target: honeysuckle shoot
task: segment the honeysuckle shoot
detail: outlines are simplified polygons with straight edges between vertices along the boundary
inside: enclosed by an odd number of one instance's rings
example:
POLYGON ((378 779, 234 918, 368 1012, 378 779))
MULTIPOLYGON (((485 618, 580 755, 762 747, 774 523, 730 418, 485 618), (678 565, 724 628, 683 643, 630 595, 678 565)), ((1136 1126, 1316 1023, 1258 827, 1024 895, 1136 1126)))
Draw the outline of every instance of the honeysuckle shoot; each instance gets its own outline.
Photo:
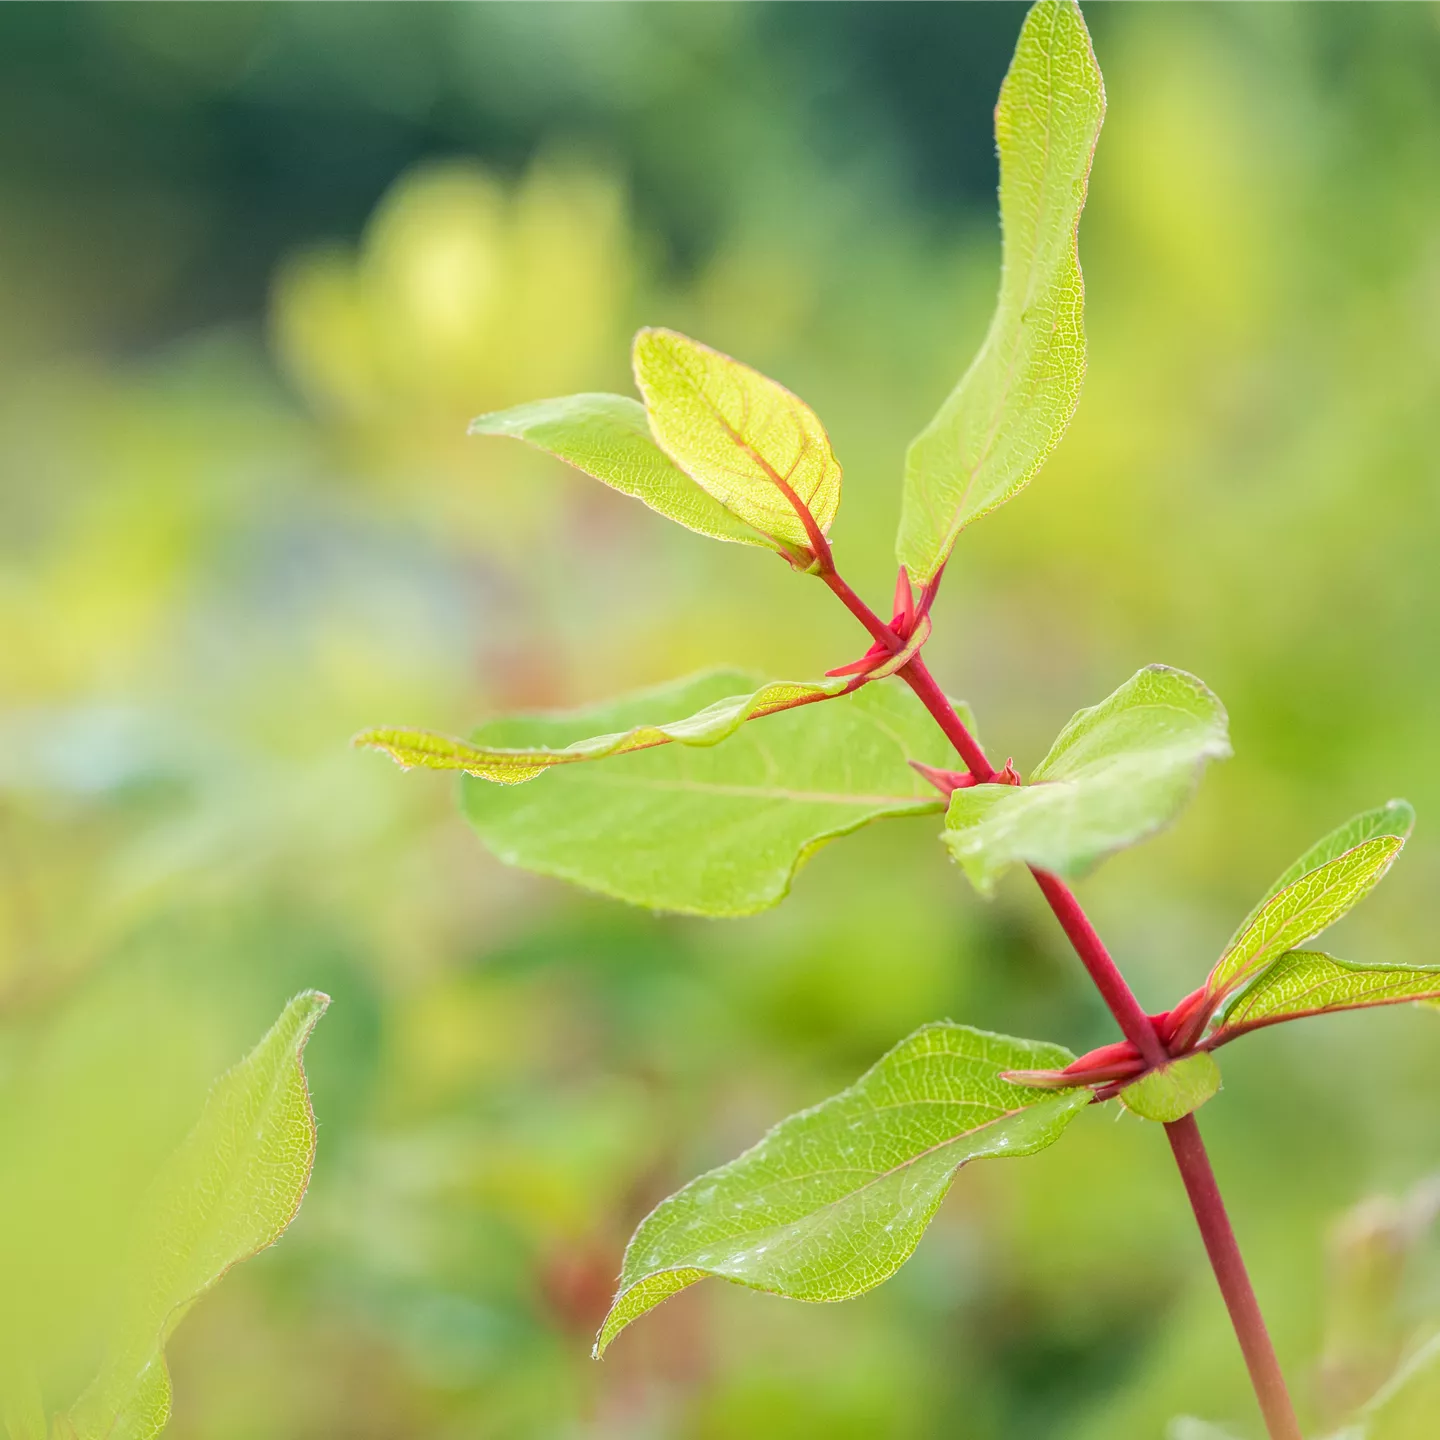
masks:
MULTIPOLYGON (((762 682, 743 672, 719 669, 580 711, 494 720, 463 740, 415 730, 373 730, 358 738, 408 766, 460 771, 464 814, 499 859, 641 906, 708 916, 744 916, 781 901, 802 863, 826 842, 884 818, 945 815, 939 837, 981 893, 1011 866, 1026 865, 1124 1035, 1077 1058, 1062 1047, 998 1036, 947 1021, 917 1030, 847 1090, 782 1122, 741 1157, 685 1185, 644 1220, 626 1251, 619 1290, 596 1343, 597 1355, 631 1322, 674 1293, 710 1275, 801 1300, 841 1300, 880 1284, 910 1255, 961 1165, 978 1158, 1029 1154, 1053 1142, 1085 1105, 1112 1101, 1166 1128, 1273 1440, 1300 1440, 1300 1431, 1192 1113, 1220 1089, 1214 1050, 1253 1029, 1338 1009, 1440 999, 1440 966, 1360 965, 1301 948, 1368 894, 1396 859, 1414 820, 1403 800, 1363 814, 1314 845, 1269 888, 1204 982, 1166 1012, 1147 1016, 1065 881, 1175 820, 1210 762, 1230 755, 1226 710, 1200 679, 1164 665, 1147 665, 1099 705, 1078 712, 1029 774, 991 764, 967 708, 948 699, 927 667, 939 583, 961 530, 1026 485, 1059 441, 1075 409, 1085 368, 1084 299, 1076 236, 1106 99, 1098 66, 1075 0, 1038 0, 1027 13, 996 113, 1003 251, 999 301, 980 354, 907 455, 892 619, 883 620, 841 574, 829 533, 840 502, 841 470, 821 420, 801 399, 748 365, 669 329, 639 331, 633 372, 643 401, 595 393, 533 403, 475 421, 475 432, 519 436, 706 536, 768 546, 822 581, 866 631, 869 649, 814 682, 762 682)), ((151 1350, 125 1350, 134 1407, 151 1350)))

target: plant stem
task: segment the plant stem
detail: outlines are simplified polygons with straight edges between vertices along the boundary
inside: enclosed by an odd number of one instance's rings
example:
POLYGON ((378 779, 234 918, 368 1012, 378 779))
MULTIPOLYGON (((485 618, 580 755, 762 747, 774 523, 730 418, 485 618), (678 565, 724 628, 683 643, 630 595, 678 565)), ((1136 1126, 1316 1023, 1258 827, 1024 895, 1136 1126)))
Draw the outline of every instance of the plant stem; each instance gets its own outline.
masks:
POLYGON ((1194 1113, 1164 1126, 1211 1263, 1237 1335, 1271 1440, 1303 1440, 1280 1367, 1232 1228, 1194 1113))
MULTIPOLYGON (((1303 1440, 1281 1371, 1193 1113, 1165 1127, 1214 1273, 1229 1312, 1271 1440, 1303 1440)), ((1126 1038, 1152 1067, 1169 1058, 1152 1023, 1069 887, 1055 874, 1030 866, 1038 886, 1126 1038)), ((896 673, 909 685, 980 783, 992 782, 997 772, 929 671, 919 654, 896 673)), ((823 568, 819 575, 877 641, 897 654, 904 643, 832 568, 823 568)))
POLYGON ((1145 1012, 1072 892, 1057 875, 1031 866, 1031 873, 1095 985, 1126 1037, 1136 1048, 1149 1067, 1161 1065, 1169 1058, 1156 1033, 1149 1015, 1145 1012))

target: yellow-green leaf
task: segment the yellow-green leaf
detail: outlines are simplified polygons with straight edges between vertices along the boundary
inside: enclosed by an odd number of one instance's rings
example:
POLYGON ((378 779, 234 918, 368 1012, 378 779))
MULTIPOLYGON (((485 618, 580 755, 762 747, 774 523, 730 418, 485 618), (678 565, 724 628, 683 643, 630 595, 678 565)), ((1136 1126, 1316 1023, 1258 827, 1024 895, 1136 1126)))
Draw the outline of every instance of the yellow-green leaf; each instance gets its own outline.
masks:
POLYGON ((1220 1014, 1214 1043, 1221 1044, 1247 1031, 1280 1022, 1343 1010, 1440 999, 1440 967, 1351 963, 1325 953, 1297 950, 1282 955, 1247 989, 1240 993, 1220 1014))
POLYGON ((1310 848, 1280 877, 1233 938, 1207 980, 1207 993, 1216 998, 1235 993, 1282 955, 1316 937, 1361 901, 1386 874, 1413 827, 1414 812, 1406 801, 1396 800, 1355 817, 1310 848))
POLYGON ((61 1423, 76 1440, 151 1440, 168 1421, 172 1394, 164 1357, 166 1342, 190 1307, 233 1266, 276 1241, 296 1214, 310 1179, 317 1134, 301 1060, 306 1041, 329 1002, 327 996, 307 991, 292 1000, 274 1026, 249 1055, 217 1082, 195 1127, 154 1184, 134 1249, 127 1294, 119 1312, 100 1372, 61 1423))
POLYGON ((962 527, 1003 503, 1028 483, 1060 440, 1078 402, 1085 369, 1084 293, 1077 246, 1078 225, 1105 106, 1102 79, 1079 8, 1072 0, 1040 0, 1028 13, 996 110, 996 134, 1001 166, 1000 201, 1004 251, 998 306, 981 350, 962 380, 908 452, 897 555, 916 580, 928 580, 944 564, 962 527))
POLYGON ((631 398, 606 394, 588 393, 533 402, 475 418, 469 428, 471 434, 510 436, 524 440, 616 490, 636 498, 655 511, 695 532, 725 541, 768 546, 772 542, 728 510, 673 463, 653 440, 643 405, 631 398))
POLYGON ((781 385, 731 357, 670 330, 654 328, 640 330, 634 344, 634 370, 655 439, 677 465, 730 512, 795 552, 810 552, 810 536, 797 506, 808 510, 820 532, 826 533, 840 502, 841 470, 824 427, 809 407, 781 385))
MULTIPOLYGON (((468 778, 461 783, 465 814, 490 849, 505 861, 651 908, 711 915, 746 915, 782 900, 799 866, 825 842, 884 817, 938 813, 943 802, 907 761, 943 766, 953 762, 953 751, 914 695, 898 681, 882 680, 823 704, 807 705, 740 728, 721 745, 670 744, 616 756, 602 764, 560 765, 527 786, 499 786, 468 778)), ((490 723, 475 735, 480 747, 560 749, 599 732, 623 733, 638 725, 668 725, 756 685, 746 673, 718 670, 567 715, 522 716, 490 723)))
POLYGON ((852 1086, 818 1105, 785 1119, 739 1158, 694 1180, 659 1205, 640 1226, 626 1251, 619 1289, 596 1342, 597 1357, 625 1326, 679 1290, 710 1276, 803 1301, 838 1301, 860 1294, 888 1279, 910 1256, 961 1166, 979 1158, 1030 1155, 1054 1142, 1092 1096, 1083 1088, 1053 1094, 1025 1088, 1002 1078, 1010 1069, 1061 1068, 1075 1058, 1063 1047, 1007 1037, 945 1022, 925 1026, 897 1045, 852 1086))
POLYGON ((725 697, 680 720, 637 725, 621 732, 586 738, 562 747, 491 747, 427 731, 385 728, 371 730, 354 737, 354 745, 382 750, 402 766, 459 771, 501 784, 518 784, 532 779, 554 766, 603 759, 674 742, 692 746, 712 746, 731 736, 744 722, 838 696, 853 685, 853 681, 841 678, 815 682, 771 682, 742 695, 725 697))
POLYGON ((1123 1105, 1134 1114, 1159 1123, 1168 1123, 1181 1119, 1208 1101, 1218 1091, 1221 1081, 1219 1068, 1210 1054, 1202 1052, 1186 1056, 1151 1071, 1119 1092, 1118 1097, 1123 1105))

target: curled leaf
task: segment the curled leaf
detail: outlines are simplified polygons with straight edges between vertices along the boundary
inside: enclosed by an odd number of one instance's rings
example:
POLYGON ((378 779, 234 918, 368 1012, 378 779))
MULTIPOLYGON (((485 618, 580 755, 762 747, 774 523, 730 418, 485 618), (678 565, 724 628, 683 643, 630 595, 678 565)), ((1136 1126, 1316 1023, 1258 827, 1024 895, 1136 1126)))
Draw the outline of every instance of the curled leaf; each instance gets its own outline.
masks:
POLYGON ((1158 1123, 1171 1123, 1191 1113, 1212 1098, 1221 1085, 1220 1071, 1212 1056, 1201 1051, 1173 1061, 1150 1071, 1118 1092, 1120 1102, 1134 1114, 1158 1123))
POLYGON ((562 747, 487 747, 474 742, 420 730, 381 728, 360 733, 352 744, 383 751, 402 766, 461 771, 475 777, 510 786, 528 781, 554 766, 607 758, 675 742, 692 746, 714 746, 729 737, 746 721, 842 695, 854 683, 843 679, 815 682, 770 682, 746 694, 725 697, 680 720, 636 725, 625 731, 585 738, 562 747))
POLYGON ((806 511, 821 536, 827 532, 839 505, 842 473, 823 425, 813 411, 790 391, 747 365, 669 329, 641 329, 634 342, 634 370, 656 441, 675 463, 729 512, 801 556, 813 552, 813 538, 804 518, 806 511))

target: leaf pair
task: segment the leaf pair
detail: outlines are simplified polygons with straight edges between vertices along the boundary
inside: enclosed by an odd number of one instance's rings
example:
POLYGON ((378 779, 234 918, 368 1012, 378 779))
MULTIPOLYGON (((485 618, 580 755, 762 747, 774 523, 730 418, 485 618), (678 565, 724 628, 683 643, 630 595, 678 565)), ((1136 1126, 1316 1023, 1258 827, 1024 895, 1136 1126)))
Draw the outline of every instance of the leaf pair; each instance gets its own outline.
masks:
POLYGON ((1300 948, 1352 910, 1380 881, 1396 859, 1414 825, 1414 811, 1403 799, 1358 815, 1311 847, 1278 878, 1238 929, 1208 977, 1192 1028, 1199 1030, 1210 1020, 1215 1032, 1205 1043, 1210 1049, 1251 1030, 1283 1021, 1332 1011, 1440 997, 1440 967, 1359 965, 1300 948))
POLYGON ((696 532, 727 541, 770 546, 802 566, 812 563, 839 506, 842 472, 823 426, 812 410, 782 386, 744 364, 673 331, 648 327, 637 334, 633 351, 634 374, 646 404, 615 395, 588 394, 536 402, 475 419, 470 432, 521 438, 696 532))
MULTIPOLYGON (((55 1419, 54 1440, 150 1440, 163 1429, 170 1415, 171 1387, 163 1353, 169 1338, 194 1303, 234 1265, 275 1242, 296 1214, 310 1179, 317 1138, 302 1062, 303 1047, 329 1002, 327 996, 307 991, 291 1001, 274 1026, 250 1054, 216 1083, 196 1126, 153 1184, 131 1258, 128 1290, 118 1308, 99 1373, 69 1411, 55 1419)), ((34 1397, 7 1417, 23 1436, 29 1431, 44 1440, 43 1411, 34 1397)))
MULTIPOLYGON (((1019 493, 1057 445, 1076 408, 1085 371, 1084 291, 1078 256, 1078 227, 1105 107, 1103 84, 1077 0, 1039 0, 1027 15, 995 112, 1004 252, 998 304, 979 355, 907 454, 897 556, 915 580, 929 582, 942 569, 962 528, 1019 493)), ((645 405, 614 395, 588 394, 536 402, 476 419, 471 433, 520 437, 687 527, 716 539, 771 546, 803 569, 829 548, 824 540, 840 500, 841 470, 823 426, 812 410, 784 387, 728 356, 668 329, 644 329, 636 336, 632 366, 645 405)))

